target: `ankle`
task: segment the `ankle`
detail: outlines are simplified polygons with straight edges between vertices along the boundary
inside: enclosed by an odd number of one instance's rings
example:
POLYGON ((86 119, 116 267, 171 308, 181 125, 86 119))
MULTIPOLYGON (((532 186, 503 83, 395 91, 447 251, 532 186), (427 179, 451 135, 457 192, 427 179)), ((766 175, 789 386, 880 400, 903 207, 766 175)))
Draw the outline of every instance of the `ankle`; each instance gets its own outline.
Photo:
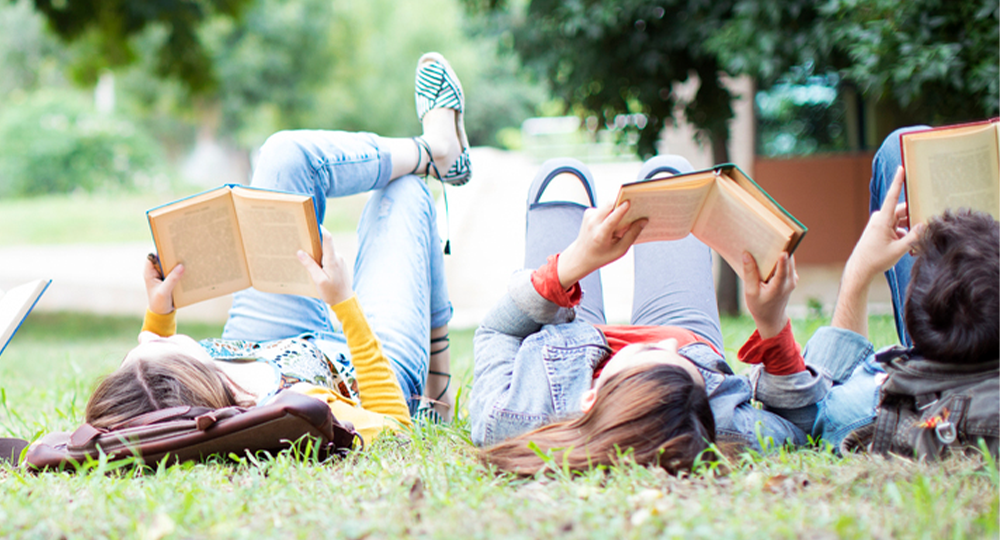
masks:
POLYGON ((455 128, 457 112, 452 109, 433 109, 425 115, 422 123, 423 127, 422 137, 429 145, 432 159, 437 160, 444 159, 454 155, 461 147, 455 128))

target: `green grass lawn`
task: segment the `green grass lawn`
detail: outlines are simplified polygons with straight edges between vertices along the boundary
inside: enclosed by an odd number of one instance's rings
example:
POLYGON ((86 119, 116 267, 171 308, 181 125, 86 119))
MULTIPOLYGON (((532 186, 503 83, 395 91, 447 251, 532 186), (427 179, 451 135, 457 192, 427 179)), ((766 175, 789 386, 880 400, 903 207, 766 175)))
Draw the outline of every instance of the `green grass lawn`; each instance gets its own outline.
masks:
MULTIPOLYGON (((141 193, 52 195, 33 198, 0 200, 0 245, 145 242, 151 238, 145 212, 152 208, 198 192, 195 188, 157 195, 141 193)), ((354 196, 328 201, 324 226, 333 232, 353 232, 366 199, 365 195, 354 196)))
MULTIPOLYGON (((728 475, 711 469, 689 478, 674 478, 657 469, 623 466, 571 478, 564 475, 526 480, 494 476, 477 463, 464 421, 452 425, 418 428, 409 438, 383 439, 364 452, 330 463, 314 463, 283 455, 269 461, 247 458, 231 463, 191 464, 155 470, 110 471, 103 465, 81 474, 51 473, 34 475, 0 466, 0 537, 75 538, 383 538, 412 536, 438 538, 889 538, 998 538, 998 479, 996 463, 975 458, 952 458, 936 466, 860 455, 841 459, 824 450, 806 449, 742 455, 729 463, 728 475)), ((75 428, 95 379, 114 368, 134 342, 140 319, 33 313, 0 360, 0 436, 32 438, 45 431, 75 428)), ((466 392, 471 382, 471 330, 451 333, 456 377, 466 392)), ((723 321, 729 358, 753 329, 748 318, 723 321)), ((872 330, 878 345, 895 341, 890 319, 872 318, 872 330)), ((217 336, 222 328, 212 325, 184 325, 179 330, 197 338, 217 336)), ((824 321, 794 321, 801 342, 824 321)))

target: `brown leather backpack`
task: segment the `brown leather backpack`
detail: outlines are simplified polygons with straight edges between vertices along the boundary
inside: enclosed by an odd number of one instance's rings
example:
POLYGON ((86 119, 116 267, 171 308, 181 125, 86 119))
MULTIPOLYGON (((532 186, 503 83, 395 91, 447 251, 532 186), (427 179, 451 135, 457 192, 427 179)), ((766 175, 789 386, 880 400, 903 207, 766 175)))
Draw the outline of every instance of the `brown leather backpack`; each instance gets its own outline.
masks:
MULTIPOLYGON (((203 460, 212 455, 240 455, 262 451, 275 453, 290 447, 307 436, 313 439, 312 448, 322 460, 335 455, 344 455, 354 447, 356 441, 363 447, 363 441, 351 424, 337 421, 327 404, 317 399, 292 392, 283 392, 268 405, 246 409, 237 407, 214 409, 186 406, 163 409, 142 415, 109 429, 101 429, 85 424, 73 432, 57 432, 46 435, 29 446, 20 465, 34 470, 55 469, 69 469, 105 454, 112 461, 134 456, 147 465, 155 464, 166 458, 169 464, 195 460, 203 460)), ((8 459, 16 464, 26 442, 16 439, 0 439, 0 459, 8 459)))

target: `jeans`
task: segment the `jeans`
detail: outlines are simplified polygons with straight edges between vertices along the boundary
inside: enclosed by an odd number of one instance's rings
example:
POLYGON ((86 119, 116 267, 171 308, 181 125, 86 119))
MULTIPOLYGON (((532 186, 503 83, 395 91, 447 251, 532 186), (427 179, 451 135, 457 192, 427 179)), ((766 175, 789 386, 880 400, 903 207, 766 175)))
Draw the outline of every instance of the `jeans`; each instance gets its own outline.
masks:
MULTIPOLYGON (((898 129, 889 135, 883 142, 873 160, 870 187, 870 214, 880 208, 894 177, 896 171, 902 162, 900 143, 900 135, 906 132, 925 129, 929 126, 912 126, 898 129)), ((912 341, 905 327, 903 312, 906 290, 910 280, 910 274, 914 258, 907 252, 892 268, 884 272, 890 289, 896 328, 900 343, 907 347, 912 347, 912 341)), ((905 202, 905 189, 900 195, 899 202, 905 202)))
MULTIPOLYGON (((354 268, 354 291, 395 372, 412 413, 423 390, 429 365, 429 329, 447 325, 453 312, 446 287, 443 260, 433 200, 423 180, 410 174, 390 182, 391 157, 380 145, 380 138, 375 134, 328 131, 286 131, 271 136, 261 148, 251 186, 312 195, 318 220, 322 225, 327 199, 371 191, 357 228, 359 246, 354 268)), ((249 289, 236 292, 222 338, 261 341, 309 335, 327 356, 351 356, 344 336, 322 300, 301 296, 265 293, 249 289)))
MULTIPOLYGON (((681 240, 665 242, 651 242, 634 245, 634 292, 631 325, 672 326, 691 330, 708 341, 719 350, 724 350, 712 271, 711 249, 691 235, 681 240)), ((532 203, 528 210, 525 268, 537 268, 544 264, 548 256, 562 251, 578 236, 585 208, 575 203, 532 203), (536 214, 559 211, 557 219, 534 219, 536 214), (546 229, 540 233, 531 229, 539 223, 546 229), (545 238, 545 242, 531 242, 537 238, 545 238)), ((595 325, 606 325, 602 294, 588 294, 588 291, 601 291, 599 272, 595 272, 581 280, 583 295, 577 314, 579 319, 595 325)), ((668 156, 679 173, 689 172, 694 169, 684 157, 668 156)), ((537 194, 529 194, 529 200, 537 200, 537 194)))

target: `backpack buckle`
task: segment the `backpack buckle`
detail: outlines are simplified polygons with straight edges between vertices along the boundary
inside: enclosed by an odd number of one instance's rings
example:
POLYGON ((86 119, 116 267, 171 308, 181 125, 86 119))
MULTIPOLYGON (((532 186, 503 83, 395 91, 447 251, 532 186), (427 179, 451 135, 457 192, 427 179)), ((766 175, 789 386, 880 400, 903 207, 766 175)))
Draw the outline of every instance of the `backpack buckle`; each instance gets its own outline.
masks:
POLYGON ((947 445, 953 443, 957 437, 957 431, 954 424, 951 422, 946 420, 934 426, 935 434, 940 442, 947 445))

